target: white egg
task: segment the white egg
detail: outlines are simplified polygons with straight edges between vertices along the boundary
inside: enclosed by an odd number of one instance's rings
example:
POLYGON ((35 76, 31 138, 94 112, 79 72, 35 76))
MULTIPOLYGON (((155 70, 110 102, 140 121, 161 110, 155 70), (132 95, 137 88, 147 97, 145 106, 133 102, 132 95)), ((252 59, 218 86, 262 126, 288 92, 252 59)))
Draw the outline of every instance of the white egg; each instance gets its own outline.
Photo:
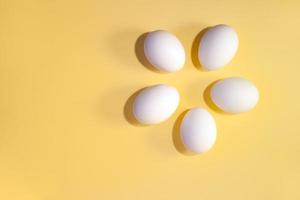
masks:
POLYGON ((146 88, 139 93, 136 97, 133 104, 133 113, 138 122, 146 125, 157 124, 166 120, 175 112, 179 104, 179 100, 180 98, 177 89, 171 86, 160 84, 161 85, 156 85, 146 88))
POLYGON ((183 47, 181 43, 176 36, 166 31, 160 30, 148 33, 144 41, 144 52, 147 59, 154 67, 161 71, 166 72, 174 72, 180 70, 183 66, 185 62, 185 52, 183 47))
POLYGON ((180 128, 180 132, 183 144, 189 150, 195 153, 201 154, 207 152, 214 145, 216 140, 217 130, 215 121, 213 117, 209 112, 202 108, 193 108, 186 113, 181 123, 180 128))
POLYGON ((220 24, 210 28, 206 31, 202 37, 199 45, 198 54, 199 61, 202 67, 207 70, 215 70, 220 68, 226 65, 231 61, 235 54, 238 48, 238 38, 237 34, 234 29, 227 25, 220 24))
POLYGON ((219 81, 212 86, 210 93, 212 101, 221 109, 226 112, 233 113, 239 113, 248 111, 255 107, 259 99, 259 92, 255 85, 250 81, 243 78, 235 77, 227 78, 219 81))

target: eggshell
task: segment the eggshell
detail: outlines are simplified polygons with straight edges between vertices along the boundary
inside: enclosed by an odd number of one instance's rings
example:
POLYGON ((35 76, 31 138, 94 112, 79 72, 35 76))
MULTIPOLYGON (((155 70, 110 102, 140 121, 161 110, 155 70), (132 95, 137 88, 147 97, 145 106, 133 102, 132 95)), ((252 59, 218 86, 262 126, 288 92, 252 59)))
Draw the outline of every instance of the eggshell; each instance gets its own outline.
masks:
POLYGON ((180 70, 183 66, 185 62, 185 52, 183 47, 181 43, 176 36, 166 31, 159 30, 148 33, 145 39, 144 44, 144 51, 145 55, 148 60, 154 67, 163 72, 174 72, 180 70))
POLYGON ((221 24, 208 29, 204 34, 201 39, 199 46, 198 53, 198 57, 201 65, 204 69, 209 70, 215 70, 220 68, 228 64, 233 58, 238 48, 238 37, 236 31, 228 25, 221 24))
POLYGON ((179 104, 180 97, 177 89, 171 86, 160 84, 161 85, 156 85, 146 88, 139 93, 135 99, 133 105, 133 113, 138 122, 146 125, 157 124, 166 120, 175 112, 179 104))
POLYGON ((250 81, 243 78, 235 77, 227 78, 217 82, 211 89, 210 95, 213 102, 221 109, 226 112, 231 113, 239 113, 248 111, 255 107, 259 99, 259 92, 255 85, 250 81))
POLYGON ((215 121, 213 117, 209 112, 202 108, 193 108, 186 113, 181 123, 180 128, 180 132, 183 144, 189 150, 195 153, 199 154, 204 153, 211 149, 214 144, 215 144, 217 132, 216 125, 215 121))

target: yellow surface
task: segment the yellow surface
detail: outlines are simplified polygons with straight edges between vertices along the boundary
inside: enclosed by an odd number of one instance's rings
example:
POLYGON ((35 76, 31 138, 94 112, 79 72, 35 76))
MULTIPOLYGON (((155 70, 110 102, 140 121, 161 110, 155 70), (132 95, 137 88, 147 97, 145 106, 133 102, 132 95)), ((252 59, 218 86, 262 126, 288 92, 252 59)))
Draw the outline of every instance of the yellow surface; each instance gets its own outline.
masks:
POLYGON ((299 92, 300 80, 300 1, 244 1, 182 0, 117 1, 87 0, 78 1, 70 0, 26 0, 0 0, 0 200, 110 200, 114 199, 173 200, 287 200, 300 199, 300 96, 299 92), (168 121, 158 125, 146 127, 135 127, 127 121, 123 112, 126 100, 140 88, 157 83, 167 83, 177 87, 181 95, 180 107, 168 121), (233 61, 221 70, 213 72, 202 72, 193 65, 191 57, 192 43, 197 34, 206 27, 220 23, 230 24, 237 30, 240 40, 239 50, 233 61), (167 75, 153 72, 143 66, 135 55, 135 42, 143 33, 157 29, 169 30, 178 36, 183 43, 187 54, 186 66, 179 72, 167 75), (218 130, 217 144, 209 153, 199 156, 190 156, 178 152, 173 143, 172 130, 177 117, 185 110, 197 106, 201 106, 210 110, 216 119, 218 130), (253 81, 261 91, 261 99, 257 107, 250 112, 238 115, 226 115, 215 112, 207 106, 203 98, 203 92, 212 81, 229 76, 243 76, 253 81))

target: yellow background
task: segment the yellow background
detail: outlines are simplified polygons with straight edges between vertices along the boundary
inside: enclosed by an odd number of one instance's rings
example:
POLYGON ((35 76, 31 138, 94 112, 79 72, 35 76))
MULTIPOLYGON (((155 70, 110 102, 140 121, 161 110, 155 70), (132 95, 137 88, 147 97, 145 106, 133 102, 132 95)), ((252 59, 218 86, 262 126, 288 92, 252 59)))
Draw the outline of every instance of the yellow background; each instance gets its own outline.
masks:
POLYGON ((300 199, 300 96, 299 92, 300 80, 300 1, 287 1, 267 0, 263 1, 171 0, 128 1, 96 0, 0 0, 0 196, 0 200, 88 200, 136 199, 151 200, 181 199, 194 200, 267 200, 287 200, 300 199), (167 121, 158 125, 146 127, 133 126, 126 119, 123 112, 127 99, 139 89, 157 83, 167 83, 177 87, 181 95, 181 103, 176 113, 167 121), (192 43, 198 33, 205 28, 220 23, 230 24, 238 31, 240 42, 239 51, 231 63, 221 70, 213 72, 202 72, 192 64, 191 53, 192 43), (144 32, 162 28, 176 34, 183 44, 187 55, 185 67, 179 72, 167 75, 153 72, 143 66, 135 56, 135 42, 144 32), (190 156, 181 153, 175 148, 172 137, 172 130, 177 117, 184 111, 197 105, 209 109, 216 119, 218 130, 217 143, 209 153, 198 156, 190 156), (260 90, 261 98, 256 108, 250 112, 238 115, 226 115, 218 113, 209 108, 202 97, 205 89, 212 81, 229 76, 243 76, 253 81, 260 90))

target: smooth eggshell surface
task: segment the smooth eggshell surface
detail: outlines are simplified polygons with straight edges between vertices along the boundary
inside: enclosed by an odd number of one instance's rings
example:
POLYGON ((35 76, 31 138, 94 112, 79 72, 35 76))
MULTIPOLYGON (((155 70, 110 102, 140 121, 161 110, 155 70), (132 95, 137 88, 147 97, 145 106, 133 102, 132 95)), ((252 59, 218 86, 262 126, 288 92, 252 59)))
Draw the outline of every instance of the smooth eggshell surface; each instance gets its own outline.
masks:
POLYGON ((243 78, 235 77, 227 78, 219 81, 215 84, 213 86, 210 93, 212 101, 222 110, 226 112, 233 113, 239 113, 248 111, 255 107, 259 99, 259 92, 255 85, 250 81, 243 78))
POLYGON ((174 72, 180 70, 183 66, 185 62, 185 52, 183 47, 181 43, 176 36, 166 31, 160 30, 148 33, 144 41, 144 52, 147 59, 151 64, 155 68, 163 72, 174 72))
POLYGON ((220 24, 222 25, 217 25, 208 29, 204 34, 201 39, 199 46, 198 53, 198 58, 201 65, 204 69, 209 70, 215 70, 220 68, 226 65, 231 61, 235 54, 238 48, 238 38, 237 34, 234 29, 227 25, 220 24))
POLYGON ((209 112, 202 108, 193 108, 186 113, 181 123, 180 128, 180 132, 183 144, 189 150, 195 153, 199 154, 204 153, 211 149, 215 142, 217 133, 216 125, 215 121, 213 117, 209 112))
POLYGON ((146 125, 157 124, 166 120, 175 112, 179 104, 179 100, 180 98, 177 89, 171 86, 160 84, 161 85, 156 85, 146 88, 139 93, 136 97, 133 104, 133 113, 138 122, 146 125))

